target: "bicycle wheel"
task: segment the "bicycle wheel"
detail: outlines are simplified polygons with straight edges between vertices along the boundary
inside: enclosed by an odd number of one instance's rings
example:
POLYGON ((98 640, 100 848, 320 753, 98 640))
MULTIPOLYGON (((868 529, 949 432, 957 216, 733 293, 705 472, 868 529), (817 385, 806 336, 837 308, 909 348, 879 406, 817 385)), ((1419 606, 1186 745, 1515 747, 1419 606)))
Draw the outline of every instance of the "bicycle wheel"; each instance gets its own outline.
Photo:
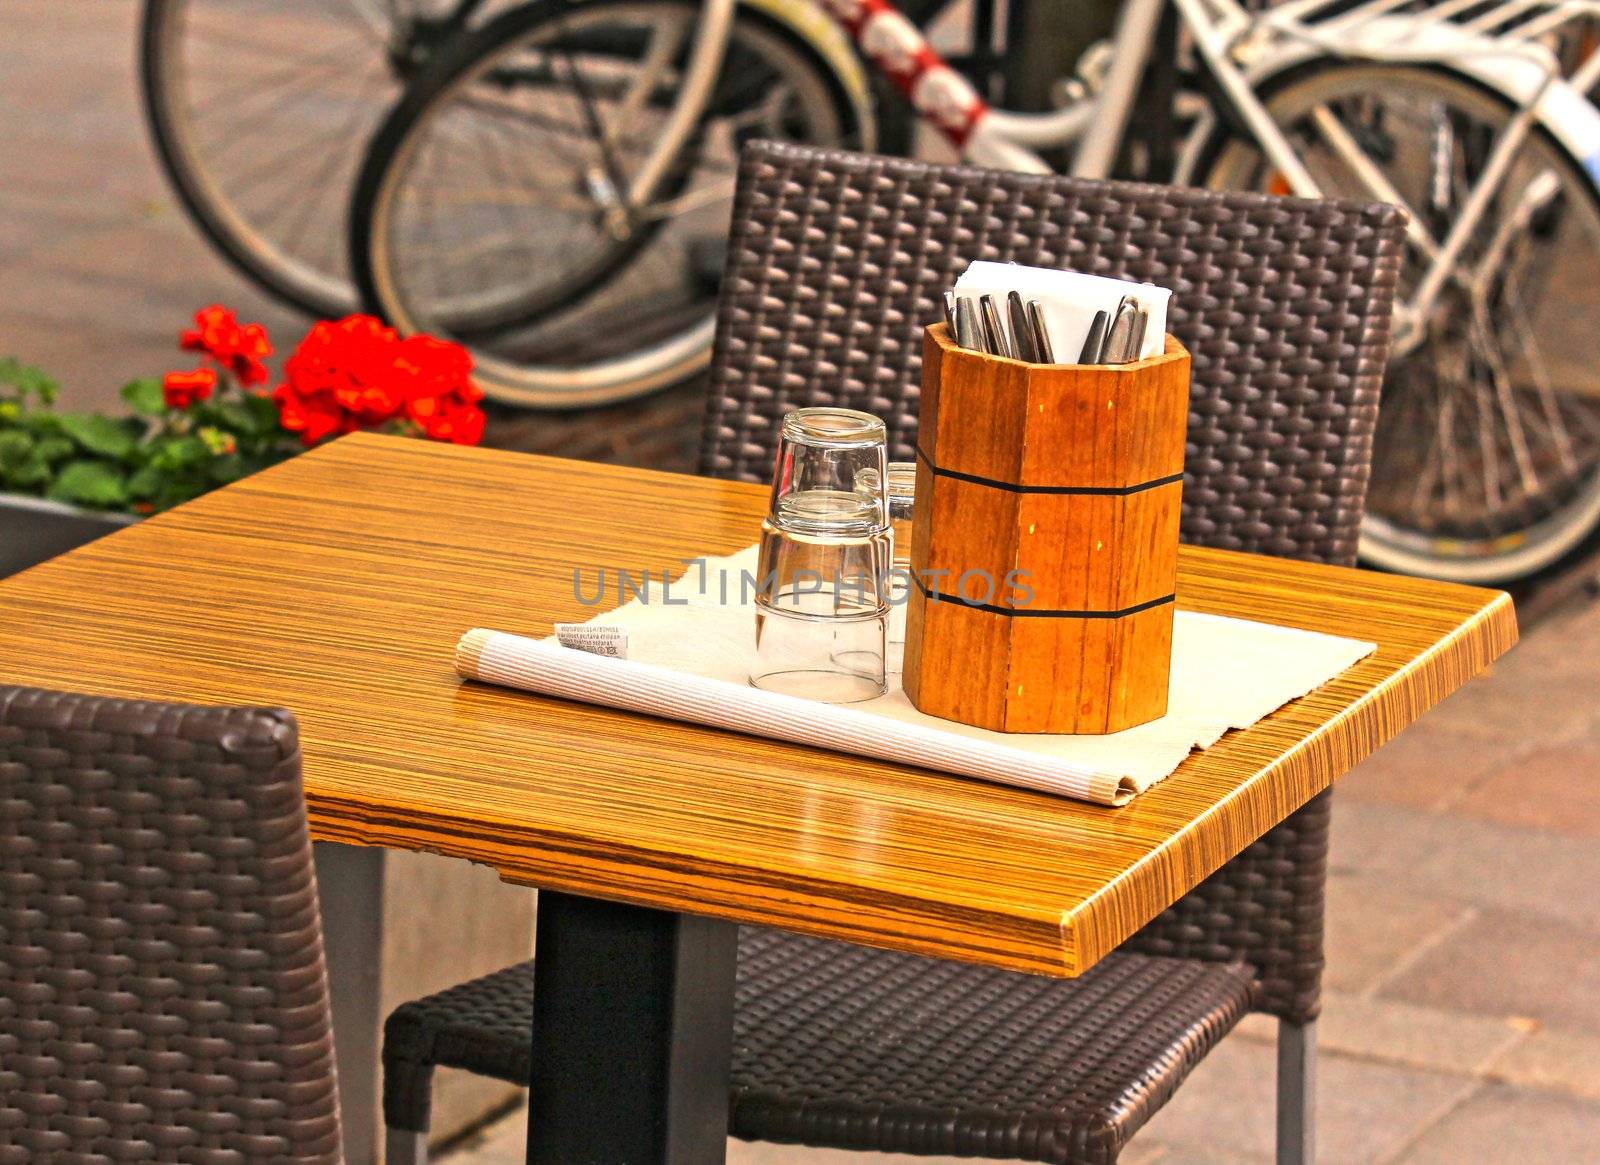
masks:
MULTIPOLYGON (((1600 384, 1591 355, 1597 317, 1591 282, 1600 265, 1600 197, 1575 158, 1541 129, 1524 143, 1424 327, 1391 359, 1382 396, 1361 545, 1363 559, 1388 569, 1474 583, 1505 583, 1558 569, 1593 543, 1600 523, 1600 384)), ((1444 67, 1347 63, 1313 65, 1275 81, 1263 98, 1326 194, 1370 198, 1347 160, 1355 148, 1399 191, 1434 240, 1443 240, 1482 172, 1490 150, 1514 112, 1503 96, 1444 67)), ((1252 143, 1218 138, 1202 185, 1278 192, 1286 187, 1252 143)), ((1397 301, 1409 302, 1428 265, 1413 242, 1403 265, 1397 301)))
POLYGON ((401 79, 476 5, 474 0, 146 0, 141 29, 141 81, 146 114, 161 165, 191 217, 220 252, 240 271, 283 301, 316 315, 336 315, 355 309, 356 295, 347 270, 344 221, 350 187, 370 131, 399 95, 401 79))
POLYGON ((365 301, 404 334, 422 331, 458 339, 474 353, 479 383, 490 398, 522 406, 581 407, 637 396, 684 378, 708 361, 717 278, 740 145, 755 136, 841 146, 857 141, 862 115, 808 45, 778 25, 742 8, 734 21, 721 78, 694 137, 649 205, 629 208, 623 195, 670 113, 699 10, 689 0, 596 0, 574 7, 537 4, 507 14, 450 47, 420 76, 377 132, 360 173, 350 215, 352 267, 365 301))

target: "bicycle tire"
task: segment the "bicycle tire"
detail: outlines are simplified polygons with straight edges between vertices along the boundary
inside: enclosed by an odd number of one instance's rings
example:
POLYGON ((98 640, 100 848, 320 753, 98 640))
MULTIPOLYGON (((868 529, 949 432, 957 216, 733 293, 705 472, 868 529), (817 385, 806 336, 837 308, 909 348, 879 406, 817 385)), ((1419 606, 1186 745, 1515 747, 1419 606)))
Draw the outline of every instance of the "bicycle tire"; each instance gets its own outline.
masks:
MULTIPOLYGON (((350 263, 362 304, 404 333, 429 330, 406 310, 386 238, 388 218, 407 153, 434 111, 473 70, 570 13, 570 7, 538 0, 503 14, 456 40, 419 74, 373 135, 355 186, 348 218, 350 263)), ((556 409, 590 407, 638 397, 689 377, 708 363, 712 329, 710 319, 662 347, 657 358, 622 357, 600 366, 502 368, 479 359, 477 379, 488 398, 514 406, 556 409)), ((831 97, 841 125, 853 126, 860 113, 845 96, 844 88, 811 46, 776 22, 743 8, 736 13, 734 36, 751 27, 780 40, 812 69, 831 97)), ((608 249, 581 278, 570 280, 570 307, 603 288, 650 239, 639 231, 624 245, 608 249)), ((584 16, 598 19, 607 10, 659 5, 682 6, 682 0, 593 0, 581 6, 584 16)), ((529 305, 521 303, 501 317, 467 322, 467 333, 487 323, 489 332, 506 326, 529 305)), ((692 160, 674 167, 669 183, 687 182, 692 160)))
POLYGON ((177 30, 185 0, 145 0, 140 22, 138 70, 143 111, 158 163, 188 216, 218 254, 244 276, 284 304, 314 316, 338 316, 356 309, 357 292, 349 279, 327 273, 319 280, 277 251, 208 179, 184 132, 185 115, 178 82, 183 67, 178 55, 177 30))
MULTIPOLYGON (((1360 551, 1363 562, 1382 569, 1482 585, 1530 583, 1557 573, 1600 550, 1600 464, 1595 464, 1573 499, 1529 527, 1500 536, 1501 549, 1471 558, 1455 552, 1472 544, 1470 540, 1402 530, 1370 510, 1364 519, 1360 551)), ((1290 106, 1289 97, 1301 86, 1326 83, 1333 73, 1349 71, 1368 77, 1377 70, 1392 74, 1381 92, 1396 92, 1406 73, 1421 74, 1474 95, 1509 119, 1515 108, 1505 96, 1474 77, 1439 63, 1396 64, 1318 60, 1299 65, 1267 79, 1257 92, 1264 106, 1290 106)), ((1545 128, 1536 126, 1531 134, 1566 172, 1565 190, 1580 191, 1594 217, 1600 221, 1600 194, 1579 160, 1545 128)), ((1193 171, 1197 186, 1217 185, 1217 169, 1231 145, 1257 148, 1221 119, 1198 151, 1193 171)), ((1600 267, 1600 254, 1594 255, 1595 265, 1600 267)), ((1375 475, 1385 467, 1374 465, 1375 475)))

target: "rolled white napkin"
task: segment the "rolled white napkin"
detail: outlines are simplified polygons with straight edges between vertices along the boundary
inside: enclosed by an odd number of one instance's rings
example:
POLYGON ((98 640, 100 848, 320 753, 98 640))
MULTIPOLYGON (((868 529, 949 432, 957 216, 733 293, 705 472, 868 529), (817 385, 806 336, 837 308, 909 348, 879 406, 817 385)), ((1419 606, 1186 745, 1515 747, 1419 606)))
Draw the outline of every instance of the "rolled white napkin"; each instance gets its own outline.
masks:
POLYGON ((1111 315, 1124 295, 1133 295, 1150 314, 1140 358, 1149 358, 1163 352, 1170 290, 1158 286, 1075 272, 980 260, 972 262, 954 284, 958 296, 975 298, 983 294, 992 294, 1003 317, 1007 293, 1014 288, 1024 300, 1039 299, 1057 363, 1076 363, 1096 312, 1103 310, 1111 315))
POLYGON ((1107 804, 1122 804, 1137 791, 1134 782, 987 739, 974 739, 840 705, 829 705, 645 663, 607 658, 553 642, 475 628, 463 635, 456 650, 456 669, 463 677, 544 694, 949 772, 1107 804))

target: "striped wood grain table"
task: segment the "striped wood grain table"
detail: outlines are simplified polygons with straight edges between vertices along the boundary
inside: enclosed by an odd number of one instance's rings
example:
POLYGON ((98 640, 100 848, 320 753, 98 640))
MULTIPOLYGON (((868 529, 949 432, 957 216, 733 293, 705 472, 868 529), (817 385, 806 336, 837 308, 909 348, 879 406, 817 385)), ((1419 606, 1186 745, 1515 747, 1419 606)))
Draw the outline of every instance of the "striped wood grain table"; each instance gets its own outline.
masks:
POLYGON ((1179 606, 1375 640, 1378 652, 1327 686, 1198 755, 1129 806, 1114 810, 875 761, 457 682, 450 665, 457 636, 473 625, 532 635, 595 613, 574 595, 574 568, 592 592, 597 569, 662 572, 699 553, 727 553, 754 540, 765 491, 746 485, 357 434, 0 583, 0 681, 187 702, 283 704, 301 721, 310 819, 321 839, 441 852, 489 864, 513 882, 1036 972, 1075 975, 1510 647, 1517 636, 1511 601, 1496 591, 1187 547, 1180 556, 1179 606))

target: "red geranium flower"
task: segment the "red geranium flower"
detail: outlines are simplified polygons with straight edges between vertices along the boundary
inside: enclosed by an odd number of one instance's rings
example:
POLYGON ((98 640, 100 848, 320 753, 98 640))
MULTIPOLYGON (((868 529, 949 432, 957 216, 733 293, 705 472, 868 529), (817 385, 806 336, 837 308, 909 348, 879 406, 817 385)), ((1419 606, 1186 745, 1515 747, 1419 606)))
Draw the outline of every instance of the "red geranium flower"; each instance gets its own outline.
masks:
POLYGON ((259 324, 248 324, 238 330, 232 350, 226 358, 226 363, 244 386, 257 385, 266 382, 270 376, 263 360, 273 352, 265 329, 259 324))
POLYGON ((278 405, 280 424, 287 430, 300 433, 303 445, 310 446, 341 430, 343 415, 336 406, 332 407, 324 400, 304 397, 295 392, 290 384, 283 384, 274 391, 273 396, 278 405))
POLYGON ((432 438, 473 444, 482 438, 483 414, 474 404, 483 395, 470 381, 471 357, 462 346, 425 336, 402 338, 374 317, 357 315, 315 325, 285 365, 285 381, 273 394, 280 407, 280 422, 310 446, 330 435, 360 428, 393 428, 397 422, 410 421, 432 438))
POLYGON ((467 402, 451 397, 422 397, 411 402, 408 412, 428 438, 462 444, 476 445, 481 439, 485 424, 485 416, 482 410, 467 402))
POLYGON ((201 367, 190 371, 176 371, 167 373, 163 380, 163 393, 167 408, 186 409, 196 402, 209 398, 217 386, 217 372, 211 368, 201 367))
POLYGON ((266 331, 260 324, 239 325, 235 312, 215 304, 196 311, 194 327, 180 333, 180 346, 185 350, 203 353, 229 369, 245 385, 261 384, 267 380, 269 374, 262 360, 273 352, 266 331))
POLYGON ((180 345, 184 350, 198 352, 220 358, 219 353, 224 354, 231 349, 234 338, 240 327, 234 312, 216 303, 195 312, 195 326, 180 333, 180 345))

